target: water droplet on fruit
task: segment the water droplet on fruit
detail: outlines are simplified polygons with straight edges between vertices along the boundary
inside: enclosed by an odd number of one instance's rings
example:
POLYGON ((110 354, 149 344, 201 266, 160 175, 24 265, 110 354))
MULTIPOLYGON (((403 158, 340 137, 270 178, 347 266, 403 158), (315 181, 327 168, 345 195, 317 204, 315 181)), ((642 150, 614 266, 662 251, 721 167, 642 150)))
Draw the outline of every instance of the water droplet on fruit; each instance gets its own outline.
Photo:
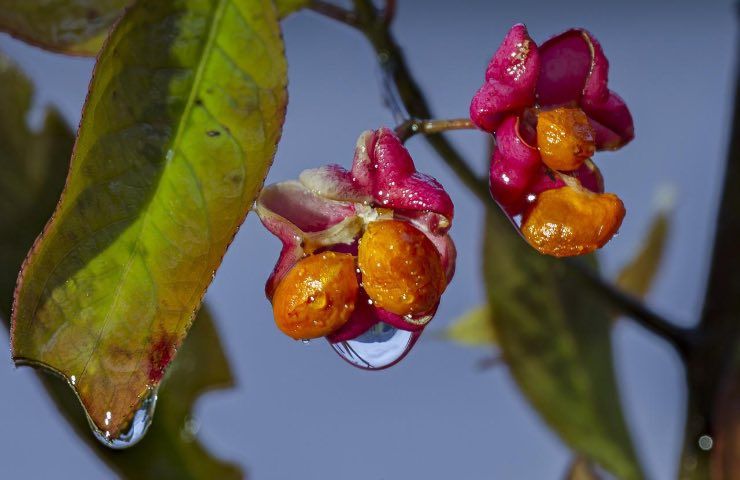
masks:
MULTIPOLYGON (((143 397, 129 425, 123 429, 119 435, 114 437, 107 431, 99 429, 88 419, 89 423, 94 435, 101 443, 110 448, 115 449, 125 449, 131 447, 140 441, 144 437, 152 422, 157 400, 157 388, 150 388, 143 397)), ((113 420, 111 412, 107 412, 104 422, 106 426, 110 425, 113 420)))
POLYGON ((379 370, 392 366, 401 360, 413 347, 421 332, 410 332, 398 329, 382 322, 375 325, 363 334, 351 340, 331 344, 332 348, 346 361, 356 367, 369 370, 379 370))

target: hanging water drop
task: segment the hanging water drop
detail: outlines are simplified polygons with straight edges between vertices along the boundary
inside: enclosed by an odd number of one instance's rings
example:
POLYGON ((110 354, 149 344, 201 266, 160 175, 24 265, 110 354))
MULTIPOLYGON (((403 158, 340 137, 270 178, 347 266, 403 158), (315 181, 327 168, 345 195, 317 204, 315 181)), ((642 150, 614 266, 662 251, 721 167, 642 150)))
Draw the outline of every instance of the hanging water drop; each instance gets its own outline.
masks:
MULTIPOLYGON (((114 449, 125 449, 131 447, 139 442, 145 435, 151 425, 156 405, 158 392, 156 388, 150 388, 143 397, 129 425, 122 430, 117 436, 113 437, 109 431, 98 429, 88 417, 88 421, 95 437, 103 444, 108 447, 114 449)), ((107 412, 105 420, 106 427, 113 420, 111 412, 107 412)))
POLYGON ((412 348, 422 332, 410 332, 398 329, 388 324, 380 322, 376 324, 363 334, 351 340, 331 344, 332 348, 346 361, 356 367, 369 370, 378 370, 390 367, 400 361, 412 348))

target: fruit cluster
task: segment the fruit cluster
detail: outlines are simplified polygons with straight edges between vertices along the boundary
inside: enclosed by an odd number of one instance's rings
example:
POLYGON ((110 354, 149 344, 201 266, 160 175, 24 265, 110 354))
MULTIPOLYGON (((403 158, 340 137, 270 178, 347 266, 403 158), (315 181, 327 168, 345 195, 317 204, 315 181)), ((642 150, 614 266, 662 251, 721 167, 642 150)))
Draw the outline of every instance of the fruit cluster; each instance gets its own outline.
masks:
POLYGON ((285 182, 265 187, 257 201, 256 210, 264 225, 282 241, 283 247, 279 260, 266 286, 267 294, 272 302, 275 321, 280 330, 292 338, 302 340, 326 336, 333 343, 346 341, 357 337, 381 321, 401 330, 419 332, 432 319, 441 297, 454 272, 455 248, 447 233, 453 216, 452 202, 440 184, 432 178, 418 173, 409 154, 394 133, 386 129, 361 134, 351 170, 333 165, 303 172, 298 181, 285 182))
POLYGON ((495 135, 496 144, 490 165, 490 191, 495 200, 515 221, 525 239, 541 253, 557 256, 570 256, 588 253, 605 245, 618 230, 625 214, 624 206, 616 195, 604 192, 603 176, 590 159, 597 150, 617 150, 635 136, 631 115, 622 99, 607 88, 608 62, 599 44, 588 31, 577 29, 570 30, 549 40, 538 47, 522 24, 512 27, 487 68, 484 83, 473 98, 470 109, 471 120, 480 128, 495 135))

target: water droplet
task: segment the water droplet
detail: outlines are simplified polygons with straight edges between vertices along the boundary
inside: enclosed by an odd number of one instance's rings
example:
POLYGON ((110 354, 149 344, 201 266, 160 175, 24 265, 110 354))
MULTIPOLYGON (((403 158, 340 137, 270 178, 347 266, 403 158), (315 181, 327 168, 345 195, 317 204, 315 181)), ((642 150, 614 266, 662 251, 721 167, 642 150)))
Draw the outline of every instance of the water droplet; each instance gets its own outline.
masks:
POLYGON ((707 451, 711 450, 713 446, 713 439, 711 436, 707 435, 702 435, 698 440, 698 444, 700 449, 707 451))
POLYGON ((301 342, 305 345, 311 344, 310 343, 310 339, 302 339, 301 342))
POLYGON ((404 316, 405 320, 410 323, 417 325, 425 325, 431 321, 434 315, 432 314, 427 314, 423 315, 408 315, 404 316))
POLYGON ((187 443, 193 442, 196 438, 198 432, 200 428, 200 423, 198 420, 188 416, 184 422, 180 432, 181 439, 187 443))
MULTIPOLYGON (((144 396, 129 425, 116 437, 112 437, 109 431, 103 431, 99 429, 88 419, 89 423, 94 435, 101 443, 110 448, 115 449, 126 449, 136 444, 144 437, 152 422, 157 400, 157 388, 151 388, 144 396)), ((107 427, 113 419, 111 412, 107 412, 106 417, 104 422, 107 427)))
POLYGON ((359 368, 371 370, 379 370, 392 366, 401 360, 411 350, 419 336, 420 332, 415 333, 397 329, 390 325, 381 322, 370 328, 367 332, 352 340, 330 344, 332 348, 347 362, 359 368))
POLYGON ((70 382, 72 386, 75 386, 76 384, 76 377, 75 375, 71 375, 70 378, 70 382))

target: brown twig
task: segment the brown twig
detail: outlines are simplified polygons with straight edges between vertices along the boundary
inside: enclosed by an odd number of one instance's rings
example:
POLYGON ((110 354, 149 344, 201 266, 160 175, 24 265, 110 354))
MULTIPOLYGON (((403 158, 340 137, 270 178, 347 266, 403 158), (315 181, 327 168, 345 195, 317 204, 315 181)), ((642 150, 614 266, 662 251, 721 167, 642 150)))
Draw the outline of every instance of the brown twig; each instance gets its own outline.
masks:
POLYGON ((345 9, 337 5, 321 0, 313 0, 309 3, 307 8, 317 13, 355 28, 359 28, 356 15, 353 11, 345 9))
POLYGON ((463 129, 473 130, 477 128, 469 118, 459 118, 457 119, 438 119, 432 120, 410 119, 404 122, 395 128, 396 135, 404 142, 416 134, 422 134, 427 135, 439 133, 452 130, 465 130, 463 129))

